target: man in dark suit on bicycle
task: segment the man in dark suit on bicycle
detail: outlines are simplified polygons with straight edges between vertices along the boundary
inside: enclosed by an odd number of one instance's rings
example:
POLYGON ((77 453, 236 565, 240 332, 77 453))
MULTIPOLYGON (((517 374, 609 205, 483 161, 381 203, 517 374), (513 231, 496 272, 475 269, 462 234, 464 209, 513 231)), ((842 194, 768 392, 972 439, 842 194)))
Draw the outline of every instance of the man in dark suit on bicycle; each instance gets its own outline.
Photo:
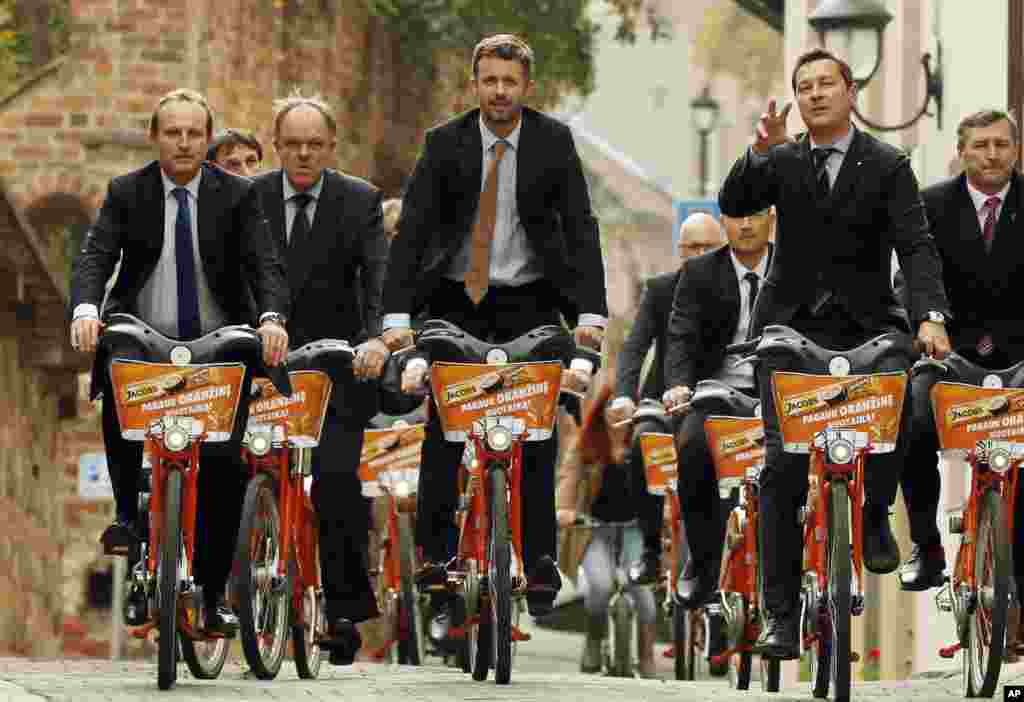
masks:
MULTIPOLYGON (((228 324, 258 324, 267 364, 276 365, 284 358, 289 340, 283 324, 289 308, 288 285, 278 251, 268 233, 257 194, 251 182, 203 161, 212 133, 213 115, 204 98, 191 90, 174 90, 161 98, 150 120, 150 137, 159 150, 159 160, 113 180, 97 220, 92 227, 75 262, 72 280, 71 345, 87 353, 95 350, 102 325, 101 314, 130 313, 168 337, 190 341, 228 324), (121 260, 117 278, 104 304, 105 286, 121 260)), ((204 586, 207 630, 232 636, 237 628, 237 618, 220 604, 233 557, 240 517, 244 476, 240 458, 240 443, 246 412, 241 409, 231 442, 204 446, 200 476, 195 569, 198 582, 204 586)), ((131 554, 138 540, 136 527, 143 444, 121 437, 106 359, 97 357, 92 376, 92 398, 102 393, 102 427, 116 506, 116 520, 101 538, 108 554, 131 554)))
MULTIPOLYGON (((392 244, 384 308, 384 339, 392 350, 411 344, 410 317, 425 311, 428 317, 445 319, 477 337, 502 343, 542 325, 567 323, 575 327, 576 342, 597 349, 602 341, 607 312, 604 273, 596 220, 591 210, 588 189, 569 127, 524 105, 532 87, 533 52, 525 42, 509 34, 482 39, 472 54, 473 83, 481 106, 430 130, 406 193, 398 234, 392 244)), ((463 446, 444 441, 436 413, 432 413, 423 450, 416 538, 426 561, 417 578, 423 587, 437 587, 445 582, 445 565, 455 552, 456 472, 463 446)), ((549 612, 561 582, 556 563, 554 484, 556 438, 526 445, 523 500, 528 516, 524 521, 524 554, 528 606, 534 616, 549 612)), ((421 388, 427 365, 420 358, 405 369, 404 388, 421 388)))
MULTIPOLYGON (((950 350, 944 322, 950 315, 941 277, 941 263, 931 236, 915 178, 906 154, 855 128, 850 120, 857 89, 848 65, 820 48, 798 58, 791 83, 808 132, 795 140, 787 136, 785 123, 790 104, 777 114, 774 99, 760 119, 754 144, 735 164, 724 183, 718 200, 723 214, 736 218, 776 205, 778 230, 772 267, 762 287, 750 330, 754 337, 768 324, 786 324, 827 348, 850 348, 884 332, 916 330, 918 341, 926 352, 941 357, 950 350), (890 278, 893 249, 906 276, 909 303, 907 311, 894 298, 890 278)), ((765 423, 767 447, 766 466, 761 478, 761 542, 763 550, 767 620, 757 647, 762 656, 784 659, 797 658, 802 537, 796 515, 807 491, 807 457, 784 454, 771 389, 772 364, 762 362, 757 373, 765 423)), ((898 452, 873 458, 865 487, 864 548, 866 568, 877 573, 893 572, 899 564, 899 552, 889 526, 888 507, 894 502, 903 456, 898 452)))

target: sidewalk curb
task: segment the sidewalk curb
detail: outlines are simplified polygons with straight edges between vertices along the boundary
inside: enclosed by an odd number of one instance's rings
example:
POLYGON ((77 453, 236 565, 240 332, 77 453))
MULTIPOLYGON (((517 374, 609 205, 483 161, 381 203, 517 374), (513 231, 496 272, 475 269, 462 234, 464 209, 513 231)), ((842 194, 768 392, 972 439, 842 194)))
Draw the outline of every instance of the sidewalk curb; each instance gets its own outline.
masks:
POLYGON ((31 693, 19 686, 4 680, 0 680, 0 702, 46 702, 45 698, 31 693))

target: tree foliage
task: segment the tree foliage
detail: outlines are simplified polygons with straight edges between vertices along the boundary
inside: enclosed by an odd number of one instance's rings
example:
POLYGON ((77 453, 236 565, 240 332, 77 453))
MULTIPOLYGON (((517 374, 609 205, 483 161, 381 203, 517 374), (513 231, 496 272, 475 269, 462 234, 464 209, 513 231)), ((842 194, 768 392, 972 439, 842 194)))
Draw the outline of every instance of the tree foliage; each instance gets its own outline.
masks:
POLYGON ((697 35, 694 47, 694 63, 704 69, 708 76, 727 75, 737 79, 744 91, 749 95, 764 97, 771 95, 779 77, 784 55, 783 38, 763 21, 748 13, 731 0, 723 0, 704 14, 704 21, 697 35))
POLYGON ((0 0, 0 91, 5 88, 31 70, 42 66, 66 49, 69 36, 67 22, 70 10, 70 0, 0 0))
MULTIPOLYGON (((400 37, 407 63, 428 71, 433 69, 436 52, 469 52, 479 39, 488 34, 507 32, 523 36, 533 48, 536 57, 537 103, 550 104, 562 95, 572 93, 588 95, 594 88, 594 40, 601 27, 589 17, 590 0, 365 0, 370 13, 386 19, 390 29, 400 37)), ((647 25, 654 40, 666 37, 668 24, 647 0, 606 0, 619 20, 615 33, 616 40, 626 43, 635 42, 640 26, 647 25)))

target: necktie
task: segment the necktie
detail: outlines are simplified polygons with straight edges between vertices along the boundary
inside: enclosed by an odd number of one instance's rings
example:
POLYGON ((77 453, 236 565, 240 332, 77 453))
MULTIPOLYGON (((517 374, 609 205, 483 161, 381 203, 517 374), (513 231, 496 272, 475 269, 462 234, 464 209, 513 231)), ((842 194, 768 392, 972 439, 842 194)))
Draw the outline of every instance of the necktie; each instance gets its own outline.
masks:
POLYGON ((499 141, 494 144, 494 157, 490 165, 480 199, 477 218, 471 235, 469 268, 464 280, 467 293, 474 304, 479 305, 486 293, 489 286, 490 249, 496 222, 498 179, 498 167, 507 147, 507 142, 499 141))
POLYGON ((759 291, 759 276, 753 272, 749 272, 744 275, 744 280, 748 282, 750 286, 748 302, 748 311, 751 317, 752 317, 757 295, 759 291))
POLYGON ((832 147, 812 148, 812 156, 815 172, 815 176, 817 187, 817 195, 819 199, 824 199, 828 197, 831 191, 831 184, 829 178, 828 170, 826 166, 828 159, 832 153, 838 153, 838 150, 832 147))
POLYGON ((298 193, 291 198, 296 208, 288 241, 287 269, 289 274, 289 283, 291 290, 296 291, 300 282, 292 276, 298 273, 299 267, 297 263, 310 237, 310 226, 307 209, 313 197, 307 193, 298 193))
POLYGON ((997 222, 997 213, 1001 198, 994 196, 986 200, 983 207, 987 209, 987 215, 984 222, 982 234, 986 252, 990 252, 993 243, 995 226, 997 222))
POLYGON ((191 340, 201 336, 199 301, 196 280, 196 271, 188 193, 186 189, 178 187, 172 190, 178 204, 175 226, 175 253, 177 280, 178 306, 178 334, 180 339, 191 340))

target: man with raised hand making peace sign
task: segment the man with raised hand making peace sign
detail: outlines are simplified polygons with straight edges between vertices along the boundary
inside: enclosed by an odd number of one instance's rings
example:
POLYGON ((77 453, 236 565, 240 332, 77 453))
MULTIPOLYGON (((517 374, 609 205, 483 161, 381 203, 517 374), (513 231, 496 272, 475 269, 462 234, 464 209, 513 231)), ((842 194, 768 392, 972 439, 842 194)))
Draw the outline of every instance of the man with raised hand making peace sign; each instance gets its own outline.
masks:
MULTIPOLYGON (((855 128, 850 120, 857 89, 848 64, 820 48, 799 57, 791 82, 807 132, 792 140, 785 131, 791 103, 778 112, 773 100, 758 122, 756 140, 727 176, 718 199, 723 215, 739 218, 775 205, 778 230, 772 264, 759 294, 750 329, 753 338, 768 324, 786 324, 827 348, 852 348, 883 332, 915 330, 924 352, 942 358, 950 348, 944 324, 950 310, 942 281, 940 260, 928 226, 916 179, 906 154, 855 128), (891 256, 895 249, 908 286, 908 310, 904 310, 893 294, 890 278, 891 256)), ((766 467, 761 477, 761 524, 767 620, 757 647, 763 656, 786 659, 797 657, 802 538, 796 515, 807 494, 807 457, 784 454, 771 389, 772 362, 759 363, 758 380, 767 440, 766 467)), ((899 552, 888 523, 888 508, 894 501, 903 461, 902 446, 894 453, 875 457, 865 483, 864 550, 866 568, 877 573, 890 573, 899 565, 899 552)))

